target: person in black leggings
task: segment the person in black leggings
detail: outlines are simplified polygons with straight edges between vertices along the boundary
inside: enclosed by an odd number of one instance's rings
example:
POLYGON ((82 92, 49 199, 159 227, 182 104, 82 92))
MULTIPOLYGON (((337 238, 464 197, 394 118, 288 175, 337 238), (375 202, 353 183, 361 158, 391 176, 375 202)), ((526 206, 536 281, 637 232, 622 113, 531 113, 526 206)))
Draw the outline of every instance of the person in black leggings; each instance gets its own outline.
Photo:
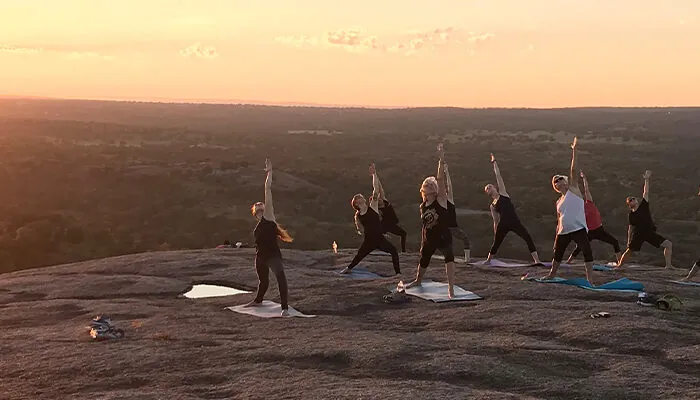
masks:
MULTIPOLYGON (((700 258, 698 258, 698 259, 694 264, 690 270, 687 276, 681 279, 681 281, 691 281, 700 269, 700 258)), ((698 196, 700 196, 700 188, 699 186, 698 192, 698 196)))
POLYGON ((470 243, 468 237, 462 228, 460 228, 457 221, 456 208, 454 200, 454 192, 448 166, 448 165, 445 161, 444 167, 446 183, 448 214, 448 219, 447 223, 454 242, 454 238, 463 244, 463 247, 465 262, 468 263, 470 259, 470 243))
MULTIPOLYGON (((448 298, 454 298, 455 265, 452 244, 452 237, 447 223, 449 218, 448 211, 445 173, 444 168, 444 153, 442 144, 438 145, 439 159, 437 177, 432 176, 425 178, 421 186, 420 190, 423 201, 420 206, 422 225, 422 238, 419 263, 415 280, 406 285, 405 288, 420 286, 433 254, 438 250, 444 255, 448 285, 448 298)), ((400 281, 399 287, 403 285, 400 281)))
MULTIPOLYGON (((377 179, 379 186, 378 208, 383 231, 383 233, 391 233, 400 236, 401 240, 401 251, 406 252, 406 241, 407 233, 399 224, 399 219, 391 203, 387 199, 382 185, 379 179, 377 179)), ((370 202, 372 201, 372 197, 370 197, 370 202)))
MULTIPOLYGON (((581 171, 580 175, 582 179, 584 187, 584 209, 588 233, 587 233, 589 241, 598 240, 612 245, 616 256, 616 262, 619 262, 621 255, 621 251, 618 240, 604 229, 600 213, 592 199, 587 179, 583 171, 581 171)), ((576 246, 566 262, 569 265, 572 261, 581 251, 580 247, 576 246)))
POLYGON ((355 222, 358 234, 362 235, 360 224, 364 229, 364 239, 362 244, 358 250, 356 255, 348 266, 341 271, 341 274, 348 274, 363 259, 375 249, 391 254, 394 270, 397 275, 401 274, 398 252, 394 245, 389 242, 384 236, 383 228, 380 219, 378 207, 379 189, 380 182, 376 172, 375 164, 370 165, 370 173, 373 179, 373 193, 370 198, 369 207, 365 198, 362 194, 356 194, 351 201, 351 205, 355 211, 355 222))
POLYGON ((491 153, 491 159, 496 177, 497 183, 497 187, 492 184, 487 184, 484 190, 493 200, 490 206, 494 224, 494 241, 484 264, 489 264, 498 251, 508 232, 512 231, 522 238, 526 243, 535 264, 541 264, 534 241, 527 230, 519 219, 514 206, 507 191, 494 155, 491 153))
POLYGON ((266 160, 265 202, 257 202, 251 207, 252 214, 259 220, 254 231, 256 249, 255 266, 259 281, 256 296, 247 306, 258 306, 262 304, 264 296, 269 286, 269 270, 272 270, 276 277, 278 283, 281 300, 282 316, 288 316, 288 290, 287 281, 283 266, 281 252, 277 242, 277 238, 290 244, 293 240, 287 231, 277 224, 275 218, 271 191, 272 173, 272 165, 270 159, 266 160))

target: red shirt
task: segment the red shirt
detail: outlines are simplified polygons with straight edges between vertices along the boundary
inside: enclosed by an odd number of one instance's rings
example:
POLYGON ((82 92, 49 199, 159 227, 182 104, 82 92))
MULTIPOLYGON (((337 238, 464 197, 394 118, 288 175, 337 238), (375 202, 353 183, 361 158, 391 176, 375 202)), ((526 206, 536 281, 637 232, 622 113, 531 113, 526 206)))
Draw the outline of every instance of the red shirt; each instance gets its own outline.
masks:
POLYGON ((597 229, 602 226, 602 219, 599 211, 593 202, 586 200, 584 206, 586 222, 589 231, 597 229))

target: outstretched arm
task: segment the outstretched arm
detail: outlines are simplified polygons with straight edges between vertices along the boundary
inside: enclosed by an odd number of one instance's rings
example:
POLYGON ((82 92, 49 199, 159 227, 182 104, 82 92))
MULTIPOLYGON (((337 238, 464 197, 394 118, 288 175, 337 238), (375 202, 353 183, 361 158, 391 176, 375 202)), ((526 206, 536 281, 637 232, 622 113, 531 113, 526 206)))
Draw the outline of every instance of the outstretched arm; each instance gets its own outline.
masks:
POLYGON ((643 176, 645 181, 643 193, 643 199, 647 201, 648 203, 649 199, 650 179, 651 175, 651 171, 647 170, 646 170, 644 175, 643 176))
POLYGON ((491 157, 491 161, 493 165, 494 169, 494 172, 496 177, 499 194, 506 196, 508 196, 505 185, 503 180, 498 166, 495 157, 492 152, 491 157))
POLYGON ((582 197, 582 194, 579 188, 578 181, 577 177, 575 173, 576 169, 576 153, 577 139, 575 136, 573 142, 571 146, 572 150, 572 158, 571 162, 569 180, 568 184, 569 186, 569 190, 571 190, 576 194, 582 197))
POLYGON ((272 179, 272 165, 270 160, 266 158, 265 170, 267 174, 265 182, 265 199, 264 203, 265 205, 263 215, 264 218, 270 221, 275 221, 274 209, 271 189, 272 179))
POLYGON ((444 161, 444 153, 443 144, 438 144, 439 159, 438 166, 438 170, 436 178, 438 184, 438 188, 437 199, 439 203, 445 207, 447 206, 447 193, 445 176, 444 161))
POLYGON ((444 170, 446 182, 446 188, 447 198, 450 203, 454 204, 454 195, 453 188, 449 171, 448 165, 445 161, 444 166, 444 170))
POLYGON ((369 168, 369 171, 372 177, 373 191, 369 206, 376 212, 379 213, 378 207, 378 203, 379 199, 378 198, 381 192, 381 184, 378 177, 376 173, 376 168, 374 163, 372 163, 369 168))
POLYGON ((589 187, 587 179, 583 171, 582 172, 581 170, 580 175, 583 181, 584 189, 585 200, 592 202, 593 201, 592 196, 589 190, 589 187))

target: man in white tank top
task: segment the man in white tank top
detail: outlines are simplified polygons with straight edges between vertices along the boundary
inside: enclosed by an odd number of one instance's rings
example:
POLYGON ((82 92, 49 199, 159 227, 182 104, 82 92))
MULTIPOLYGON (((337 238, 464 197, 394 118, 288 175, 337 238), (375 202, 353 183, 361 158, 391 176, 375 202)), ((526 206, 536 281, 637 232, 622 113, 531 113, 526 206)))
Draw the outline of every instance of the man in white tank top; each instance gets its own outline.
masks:
POLYGON ((586 223, 583 195, 579 188, 575 166, 575 154, 577 139, 573 139, 572 150, 572 158, 569 177, 561 175, 555 175, 552 179, 552 185, 555 191, 562 195, 556 203, 558 219, 557 233, 554 244, 554 255, 550 272, 544 279, 551 279, 555 277, 567 247, 572 241, 576 243, 584 255, 586 278, 592 285, 593 254, 587 234, 588 230, 586 223))

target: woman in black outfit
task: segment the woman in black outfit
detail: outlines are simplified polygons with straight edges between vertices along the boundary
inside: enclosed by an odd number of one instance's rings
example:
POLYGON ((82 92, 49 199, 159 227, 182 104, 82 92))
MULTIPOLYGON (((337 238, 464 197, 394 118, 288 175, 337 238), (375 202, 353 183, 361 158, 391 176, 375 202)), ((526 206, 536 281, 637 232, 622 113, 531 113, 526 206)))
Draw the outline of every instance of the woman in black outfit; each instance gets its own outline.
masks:
POLYGON ((362 194, 356 194, 351 201, 351 205, 355 211, 355 222, 358 234, 362 235, 360 226, 364 227, 364 239, 362 244, 358 250, 356 255, 348 266, 341 271, 342 274, 348 274, 363 259, 375 249, 391 254, 394 270, 397 275, 401 273, 400 268, 398 252, 394 245, 389 242, 383 235, 384 231, 380 219, 378 205, 379 191, 380 183, 376 171, 375 165, 371 164, 369 170, 373 180, 373 192, 368 206, 367 201, 362 194))
MULTIPOLYGON (((399 219, 392 205, 387 199, 381 182, 377 179, 379 187, 378 208, 382 226, 383 228, 383 233, 391 233, 400 236, 401 240, 401 251, 406 252, 406 239, 407 233, 399 224, 399 219)), ((371 197, 369 201, 373 201, 371 197)))
POLYGON ((437 177, 429 176, 423 182, 420 190, 423 201, 420 206, 422 225, 422 238, 419 262, 416 279, 404 287, 420 286, 426 270, 431 260, 432 255, 438 250, 444 255, 448 285, 448 296, 453 299, 454 295, 455 265, 452 244, 452 236, 448 227, 449 216, 444 165, 444 153, 442 144, 438 145, 439 159, 437 177))
POLYGON ((493 200, 490 206, 494 224, 494 241, 484 264, 489 264, 497 252, 508 232, 512 231, 522 238, 526 243, 533 259, 535 264, 541 264, 535 244, 529 233, 519 219, 514 206, 507 192, 494 155, 491 153, 491 159, 496 177, 497 183, 497 187, 492 184, 486 184, 485 191, 493 200))
POLYGON ((254 231, 256 249, 255 266, 259 281, 256 297, 246 306, 259 306, 269 286, 269 270, 272 270, 276 277, 278 283, 281 300, 282 316, 288 316, 288 289, 286 277, 283 267, 281 252, 277 242, 277 238, 290 244, 293 240, 289 233, 276 223, 271 191, 272 175, 272 164, 267 158, 265 169, 267 175, 265 183, 265 202, 256 202, 251 209, 252 214, 259 220, 254 231))

